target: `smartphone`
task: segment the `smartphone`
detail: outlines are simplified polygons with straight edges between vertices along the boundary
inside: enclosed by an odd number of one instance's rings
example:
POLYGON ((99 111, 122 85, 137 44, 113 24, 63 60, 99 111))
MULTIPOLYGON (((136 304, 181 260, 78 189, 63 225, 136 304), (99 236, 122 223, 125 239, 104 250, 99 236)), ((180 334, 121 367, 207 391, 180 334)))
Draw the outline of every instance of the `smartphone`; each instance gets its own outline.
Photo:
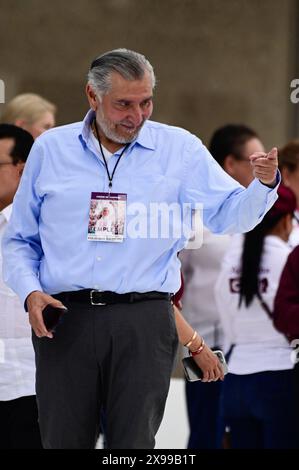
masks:
POLYGON ((46 327, 49 332, 55 332, 56 328, 61 321, 63 315, 67 312, 67 308, 55 307, 53 305, 49 304, 43 309, 42 314, 44 323, 46 327))
MULTIPOLYGON (((192 382, 200 380, 202 380, 203 376, 202 370, 200 369, 194 360, 192 356, 190 356, 183 359, 182 362, 185 374, 187 381, 192 382)), ((218 358, 223 370, 224 375, 227 374, 228 370, 227 364, 223 353, 221 350, 216 350, 212 352, 218 357, 218 358)))

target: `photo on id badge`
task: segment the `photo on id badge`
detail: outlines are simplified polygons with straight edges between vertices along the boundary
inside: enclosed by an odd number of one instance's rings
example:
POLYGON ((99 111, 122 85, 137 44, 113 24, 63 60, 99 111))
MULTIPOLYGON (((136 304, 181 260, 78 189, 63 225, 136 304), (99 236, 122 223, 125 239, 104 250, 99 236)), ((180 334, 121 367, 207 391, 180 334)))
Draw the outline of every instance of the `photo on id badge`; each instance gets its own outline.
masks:
POLYGON ((124 238, 126 217, 126 206, 127 194, 114 193, 94 192, 91 195, 88 229, 88 240, 95 241, 122 242, 124 238))

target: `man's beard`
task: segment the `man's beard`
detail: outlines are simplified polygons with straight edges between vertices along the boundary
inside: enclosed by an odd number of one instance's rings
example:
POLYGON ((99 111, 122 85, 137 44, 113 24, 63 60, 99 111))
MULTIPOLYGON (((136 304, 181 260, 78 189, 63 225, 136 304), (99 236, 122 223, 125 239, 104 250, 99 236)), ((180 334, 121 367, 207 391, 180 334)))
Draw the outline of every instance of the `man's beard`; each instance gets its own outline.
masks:
MULTIPOLYGON (((115 127, 116 123, 113 123, 105 117, 101 109, 97 117, 97 123, 105 136, 108 139, 115 143, 126 144, 132 142, 137 136, 142 127, 145 122, 145 118, 142 122, 131 134, 130 136, 121 135, 116 131, 115 127)), ((116 124, 121 124, 120 122, 116 124)))

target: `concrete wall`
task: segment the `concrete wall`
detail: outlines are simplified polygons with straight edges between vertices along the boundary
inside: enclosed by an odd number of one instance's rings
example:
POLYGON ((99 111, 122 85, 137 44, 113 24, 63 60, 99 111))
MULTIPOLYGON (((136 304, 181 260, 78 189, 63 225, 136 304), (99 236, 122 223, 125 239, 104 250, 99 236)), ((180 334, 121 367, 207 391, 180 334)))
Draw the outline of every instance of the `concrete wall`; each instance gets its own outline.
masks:
MULTIPOLYGON (((257 129, 267 145, 282 145, 294 132, 292 126, 295 105, 290 103, 290 80, 295 77, 295 0, 155 0, 76 0, 72 1, 50 0, 0 0, 0 78, 6 83, 6 100, 21 92, 32 91, 40 93, 57 103, 59 108, 58 123, 80 120, 88 108, 84 93, 86 72, 92 59, 104 51, 117 47, 128 47, 144 53, 154 65, 159 81, 156 93, 154 119, 185 127, 202 137, 205 143, 215 128, 228 122, 244 122, 257 129)), ((4 105, 0 103, 0 113, 4 105)))

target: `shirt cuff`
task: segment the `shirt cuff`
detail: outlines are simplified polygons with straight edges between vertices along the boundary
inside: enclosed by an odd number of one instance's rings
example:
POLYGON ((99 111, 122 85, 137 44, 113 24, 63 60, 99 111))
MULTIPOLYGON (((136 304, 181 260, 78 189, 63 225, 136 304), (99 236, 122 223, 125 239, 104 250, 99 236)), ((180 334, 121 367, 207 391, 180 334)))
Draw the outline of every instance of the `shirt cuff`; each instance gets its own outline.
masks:
POLYGON ((277 185, 273 188, 271 188, 263 184, 256 178, 252 182, 248 187, 246 191, 247 191, 248 195, 253 198, 256 202, 256 204, 260 204, 261 209, 261 213, 259 215, 259 222, 265 214, 274 204, 278 197, 277 192, 281 180, 280 171, 277 176, 277 181, 278 181, 277 185))
POLYGON ((28 295, 34 291, 39 291, 43 292, 43 290, 41 286, 38 278, 33 276, 24 276, 24 277, 18 280, 18 288, 14 289, 15 291, 18 295, 23 305, 24 305, 25 311, 28 311, 26 303, 26 298, 27 300, 28 295))
POLYGON ((262 183, 259 179, 258 181, 264 186, 265 186, 271 190, 277 188, 277 187, 281 182, 281 174, 279 170, 277 170, 276 177, 276 181, 275 186, 270 186, 264 183, 262 183))

